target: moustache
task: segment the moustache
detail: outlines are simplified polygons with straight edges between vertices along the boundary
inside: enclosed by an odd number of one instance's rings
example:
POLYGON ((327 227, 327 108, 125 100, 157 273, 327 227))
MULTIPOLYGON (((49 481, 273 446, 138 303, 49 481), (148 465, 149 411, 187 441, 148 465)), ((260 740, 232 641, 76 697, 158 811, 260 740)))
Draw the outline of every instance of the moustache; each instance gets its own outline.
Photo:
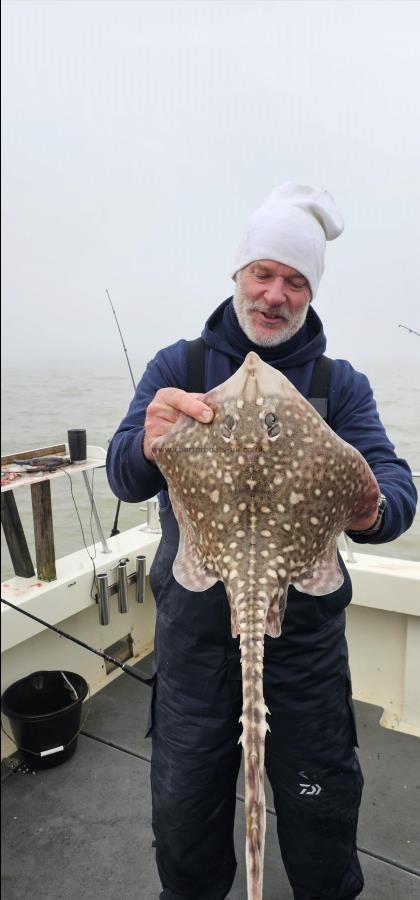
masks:
POLYGON ((256 311, 274 317, 285 320, 286 322, 290 321, 290 316, 279 310, 274 307, 269 309, 263 309, 255 305, 251 305, 248 309, 248 312, 256 311))

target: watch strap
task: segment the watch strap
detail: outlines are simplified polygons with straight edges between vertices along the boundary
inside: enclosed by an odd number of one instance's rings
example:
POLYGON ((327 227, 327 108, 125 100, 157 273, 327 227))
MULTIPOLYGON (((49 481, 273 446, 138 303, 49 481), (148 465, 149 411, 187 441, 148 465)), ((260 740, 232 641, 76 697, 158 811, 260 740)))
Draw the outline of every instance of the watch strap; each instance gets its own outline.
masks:
POLYGON ((376 533, 382 520, 387 504, 386 497, 381 493, 378 502, 378 509, 377 516, 373 524, 366 529, 351 532, 358 536, 367 536, 371 534, 376 533))

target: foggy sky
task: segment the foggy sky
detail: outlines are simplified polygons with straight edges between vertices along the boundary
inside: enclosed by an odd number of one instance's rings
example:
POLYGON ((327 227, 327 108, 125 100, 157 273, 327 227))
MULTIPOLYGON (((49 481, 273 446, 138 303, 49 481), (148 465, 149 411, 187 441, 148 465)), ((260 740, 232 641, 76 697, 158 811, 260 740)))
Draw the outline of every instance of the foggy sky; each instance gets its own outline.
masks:
POLYGON ((420 126, 418 109, 420 5, 416 2, 270 2, 153 0, 149 2, 7 0, 3 4, 2 250, 3 344, 6 366, 35 361, 40 368, 53 358, 68 367, 83 359, 100 367, 115 359, 126 365, 105 290, 113 298, 134 370, 140 375, 143 362, 180 337, 197 337, 209 313, 232 292, 232 264, 247 217, 276 185, 291 179, 329 189, 345 219, 344 235, 327 246, 326 269, 314 304, 327 332, 329 355, 348 358, 357 366, 371 359, 415 362, 420 359, 420 339, 398 327, 401 323, 420 331, 420 165, 420 126))

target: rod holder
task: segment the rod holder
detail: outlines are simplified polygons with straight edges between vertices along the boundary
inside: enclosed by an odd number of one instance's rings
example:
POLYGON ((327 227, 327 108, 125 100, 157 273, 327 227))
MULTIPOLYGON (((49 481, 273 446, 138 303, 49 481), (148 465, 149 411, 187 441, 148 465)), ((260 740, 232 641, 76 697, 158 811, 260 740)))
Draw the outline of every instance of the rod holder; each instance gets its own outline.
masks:
POLYGON ((159 515, 159 504, 158 499, 155 497, 147 500, 147 522, 145 530, 151 533, 161 533, 161 527, 159 515))
POLYGON ((146 557, 143 555, 136 555, 136 599, 137 603, 144 603, 145 591, 146 563, 146 557))
POLYGON ((108 575, 105 573, 101 573, 97 575, 98 589, 99 620, 100 625, 108 625, 110 620, 109 607, 109 592, 108 575))
POLYGON ((346 561, 350 563, 356 563, 356 561, 350 539, 343 531, 343 536, 345 548, 346 556, 346 561))
POLYGON ((120 613, 128 613, 128 589, 127 566, 127 559, 123 559, 119 561, 117 568, 117 578, 118 600, 118 609, 120 613))

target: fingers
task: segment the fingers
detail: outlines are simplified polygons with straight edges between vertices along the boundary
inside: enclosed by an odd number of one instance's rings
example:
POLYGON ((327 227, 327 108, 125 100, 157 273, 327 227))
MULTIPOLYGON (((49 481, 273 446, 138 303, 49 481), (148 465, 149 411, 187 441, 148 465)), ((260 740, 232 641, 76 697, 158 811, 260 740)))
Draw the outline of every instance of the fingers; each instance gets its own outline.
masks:
POLYGON ((197 393, 188 393, 182 390, 174 388, 165 388, 158 391, 153 402, 156 402, 162 410, 175 410, 179 413, 183 413, 203 422, 210 422, 213 417, 213 411, 205 404, 201 398, 206 395, 197 393))
POLYGON ((145 422, 145 432, 143 444, 143 452, 147 459, 152 460, 153 456, 151 445, 155 439, 167 433, 182 413, 204 423, 210 422, 213 417, 213 411, 201 400, 205 395, 201 393, 188 393, 180 389, 172 388, 164 388, 157 391, 156 395, 147 408, 145 422))

